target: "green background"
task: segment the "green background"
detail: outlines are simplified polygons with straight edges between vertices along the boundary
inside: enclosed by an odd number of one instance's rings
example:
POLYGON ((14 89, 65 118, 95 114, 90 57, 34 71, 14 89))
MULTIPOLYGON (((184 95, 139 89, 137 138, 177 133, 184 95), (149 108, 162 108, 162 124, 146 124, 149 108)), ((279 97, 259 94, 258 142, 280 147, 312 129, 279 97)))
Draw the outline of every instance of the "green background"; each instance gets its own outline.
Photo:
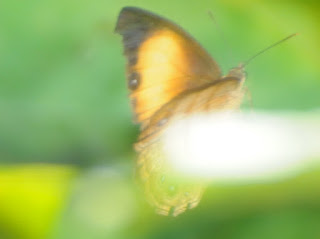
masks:
MULTIPOLYGON (((56 0, 31 0, 21 1, 1 0, 0 5, 0 239, 9 239, 116 238, 241 238, 320 238, 320 191, 319 187, 320 179, 316 170, 309 171, 287 181, 246 185, 210 186, 199 207, 176 218, 157 216, 145 202, 133 179, 134 155, 132 144, 137 136, 138 128, 132 124, 124 73, 125 65, 120 36, 113 34, 118 12, 125 6, 137 6, 165 16, 180 25, 195 37, 217 61, 225 73, 263 48, 292 33, 299 32, 298 36, 273 49, 251 62, 247 69, 248 76, 246 84, 250 92, 254 109, 308 112, 319 108, 320 102, 320 18, 318 1, 219 0, 215 1, 164 1, 56 0), (218 22, 218 28, 207 14, 210 9, 218 22), (225 41, 219 32, 224 31, 225 41)), ((247 99, 243 107, 251 107, 247 99)))

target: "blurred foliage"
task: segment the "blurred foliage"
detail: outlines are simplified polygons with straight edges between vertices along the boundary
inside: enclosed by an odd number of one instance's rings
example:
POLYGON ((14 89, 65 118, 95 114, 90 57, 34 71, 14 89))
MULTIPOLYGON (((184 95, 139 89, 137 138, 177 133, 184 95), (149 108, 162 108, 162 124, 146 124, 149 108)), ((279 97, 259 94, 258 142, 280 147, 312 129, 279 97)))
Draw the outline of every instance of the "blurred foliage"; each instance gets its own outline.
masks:
POLYGON ((132 179, 134 155, 131 146, 136 137, 137 129, 132 123, 125 82, 121 40, 113 31, 118 13, 122 7, 130 5, 138 6, 168 17, 189 31, 212 55, 220 64, 224 72, 268 45, 294 32, 300 32, 298 36, 258 58, 247 67, 248 77, 247 85, 251 93, 254 108, 264 109, 305 111, 319 107, 320 72, 319 67, 320 43, 320 5, 318 1, 281 0, 273 1, 262 0, 172 1, 95 0, 89 1, 36 0, 18 1, 1 0, 0 8, 0 164, 0 239, 77 238, 225 238, 320 238, 319 176, 310 172, 301 180, 294 179, 286 184, 270 184, 267 189, 261 185, 220 187, 211 186, 199 208, 177 218, 166 218, 155 215, 142 198, 132 179), (228 42, 224 41, 207 14, 207 10, 212 10, 228 42))
POLYGON ((50 165, 22 165, 18 167, 10 166, 4 167, 0 169, 0 180, 1 184, 0 193, 0 223, 3 224, 0 228, 0 237, 7 234, 9 238, 31 238, 29 239, 44 238, 47 234, 49 229, 66 203, 66 198, 69 194, 70 190, 70 184, 75 175, 75 170, 65 167, 50 165))

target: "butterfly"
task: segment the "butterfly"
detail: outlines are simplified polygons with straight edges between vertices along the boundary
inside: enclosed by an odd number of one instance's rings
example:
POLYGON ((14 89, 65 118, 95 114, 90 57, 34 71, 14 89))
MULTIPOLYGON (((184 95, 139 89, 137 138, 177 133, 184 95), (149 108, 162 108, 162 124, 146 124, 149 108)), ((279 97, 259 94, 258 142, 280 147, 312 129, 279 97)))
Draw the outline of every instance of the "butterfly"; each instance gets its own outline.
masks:
POLYGON ((135 147, 138 154, 137 167, 138 180, 142 183, 147 200, 153 205, 159 214, 175 216, 198 205, 203 193, 204 187, 202 183, 180 178, 171 167, 165 155, 161 138, 170 123, 176 119, 192 114, 224 110, 233 110, 239 108, 244 95, 243 85, 246 78, 244 68, 246 64, 242 64, 230 70, 226 75, 222 75, 221 70, 217 63, 196 40, 178 25, 162 17, 148 11, 134 7, 124 7, 120 13, 116 25, 115 32, 122 36, 124 51, 127 61, 126 71, 127 85, 130 92, 129 96, 134 114, 134 121, 140 125, 140 134, 135 147))

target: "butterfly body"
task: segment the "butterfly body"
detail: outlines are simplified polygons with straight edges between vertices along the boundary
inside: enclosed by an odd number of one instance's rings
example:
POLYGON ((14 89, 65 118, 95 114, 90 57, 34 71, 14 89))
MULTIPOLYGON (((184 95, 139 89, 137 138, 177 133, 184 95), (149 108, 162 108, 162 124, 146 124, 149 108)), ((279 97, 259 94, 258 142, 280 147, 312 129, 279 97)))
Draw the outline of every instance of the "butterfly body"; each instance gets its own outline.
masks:
POLYGON ((138 175, 143 184, 148 201, 156 207, 159 213, 177 215, 182 212, 197 205, 203 192, 203 187, 202 183, 181 180, 175 176, 175 172, 167 162, 161 139, 167 127, 174 121, 188 115, 207 112, 238 109, 242 101, 243 95, 242 87, 245 80, 244 66, 240 65, 230 70, 224 77, 218 65, 202 47, 199 43, 177 25, 159 16, 144 10, 132 7, 124 7, 120 13, 115 31, 123 36, 124 53, 127 58, 127 76, 135 122, 139 123, 141 131, 135 148, 138 153, 137 167, 138 175))

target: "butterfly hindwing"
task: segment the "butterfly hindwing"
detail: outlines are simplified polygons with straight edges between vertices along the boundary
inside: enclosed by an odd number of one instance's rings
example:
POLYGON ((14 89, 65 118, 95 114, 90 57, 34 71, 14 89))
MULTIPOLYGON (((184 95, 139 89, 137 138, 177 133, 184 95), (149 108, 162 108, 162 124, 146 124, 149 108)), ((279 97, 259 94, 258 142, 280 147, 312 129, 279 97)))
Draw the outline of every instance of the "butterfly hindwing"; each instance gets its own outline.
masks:
POLYGON ((237 78, 233 77, 225 77, 220 80, 208 84, 182 93, 161 107, 150 119, 149 123, 139 135, 139 140, 135 145, 135 147, 138 151, 143 149, 155 140, 157 140, 158 136, 161 132, 160 128, 171 123, 170 121, 181 118, 192 113, 202 113, 216 111, 236 109, 241 103, 243 95, 243 91, 241 89, 242 82, 237 78))
POLYGON ((130 90, 130 96, 134 111, 136 121, 143 125, 147 123, 151 116, 165 104, 182 92, 199 87, 220 79, 221 73, 217 64, 195 40, 178 26, 168 20, 144 10, 132 7, 124 7, 119 16, 115 31, 123 36, 124 52, 127 58, 127 71, 128 87, 130 90))

